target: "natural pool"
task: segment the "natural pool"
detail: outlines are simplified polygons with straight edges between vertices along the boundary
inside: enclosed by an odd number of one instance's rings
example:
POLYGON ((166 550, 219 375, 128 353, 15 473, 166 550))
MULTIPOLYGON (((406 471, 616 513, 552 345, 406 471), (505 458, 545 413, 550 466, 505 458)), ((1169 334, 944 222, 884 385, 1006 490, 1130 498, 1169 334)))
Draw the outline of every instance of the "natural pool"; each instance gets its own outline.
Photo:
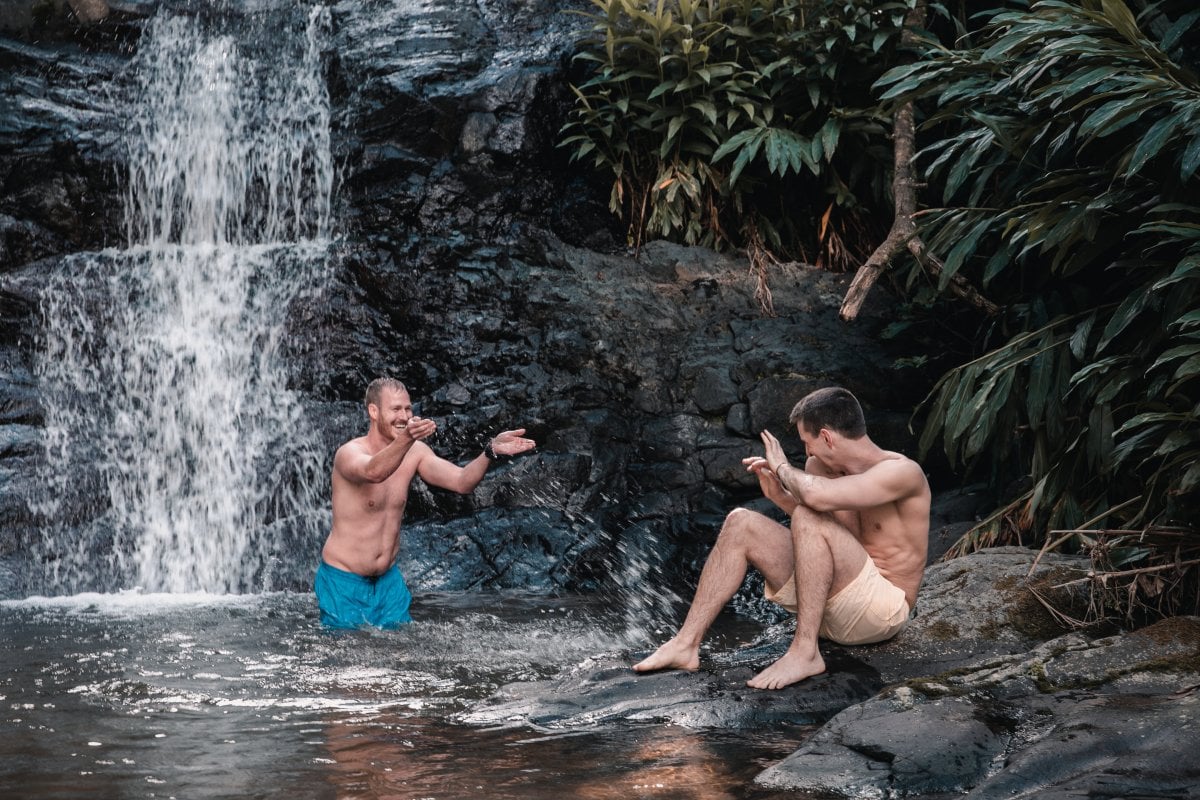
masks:
MULTIPOLYGON (((716 731, 643 724, 586 729, 482 728, 456 723, 454 716, 510 681, 544 679, 595 656, 649 646, 596 597, 539 598, 523 594, 424 594, 417 597, 416 623, 395 631, 331 632, 320 627, 311 595, 295 593, 248 595, 127 593, 0 601, 0 785, 11 798, 438 798, 781 798, 752 786, 753 776, 795 749, 807 730, 716 731)), ((744 618, 728 617, 713 632, 716 647, 735 646, 761 629, 744 618)))

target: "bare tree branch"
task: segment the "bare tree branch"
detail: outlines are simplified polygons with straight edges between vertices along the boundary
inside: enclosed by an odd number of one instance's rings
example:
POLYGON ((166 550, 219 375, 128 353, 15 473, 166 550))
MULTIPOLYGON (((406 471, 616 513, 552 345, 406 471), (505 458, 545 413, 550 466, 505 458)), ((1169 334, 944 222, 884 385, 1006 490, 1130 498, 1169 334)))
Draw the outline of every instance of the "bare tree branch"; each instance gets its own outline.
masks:
MULTIPOLYGON (((912 162, 915 152, 915 128, 913 103, 907 100, 894 111, 892 138, 894 166, 892 188, 895 216, 889 234, 858 270, 843 300, 839 315, 846 322, 856 318, 870 290, 895 255, 905 246, 932 275, 937 276, 943 272, 943 263, 930 253, 917 233, 913 218, 916 212, 917 187, 912 168, 912 162)), ((999 311, 999 307, 985 298, 961 275, 956 274, 950 280, 950 287, 953 292, 991 315, 999 311)), ((923 25, 926 17, 926 1, 919 0, 905 18, 903 35, 905 43, 914 43, 913 30, 923 25)))

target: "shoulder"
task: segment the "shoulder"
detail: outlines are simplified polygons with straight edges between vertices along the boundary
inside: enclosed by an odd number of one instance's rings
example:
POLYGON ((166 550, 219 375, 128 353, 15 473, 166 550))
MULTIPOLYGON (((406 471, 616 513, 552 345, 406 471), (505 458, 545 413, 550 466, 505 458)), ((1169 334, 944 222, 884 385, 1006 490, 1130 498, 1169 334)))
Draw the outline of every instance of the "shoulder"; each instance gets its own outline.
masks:
POLYGON ((841 477, 838 474, 830 470, 827 465, 818 459, 810 456, 805 460, 804 473, 819 477, 830 478, 841 477))
POLYGON ((367 452, 366 436, 349 440, 338 447, 335 455, 339 456, 344 455, 350 455, 367 452))
POLYGON ((358 437, 344 443, 337 448, 336 455, 348 455, 366 451, 365 437, 358 437))
POLYGON ((405 460, 421 461, 428 457, 438 457, 429 445, 422 441, 418 440, 412 443, 406 456, 405 460))
POLYGON ((883 458, 866 472, 869 474, 876 474, 886 478, 890 481, 897 482, 910 486, 914 492, 928 489, 927 479, 923 469, 917 462, 902 454, 891 451, 884 451, 883 458))
POLYGON ((356 459, 364 457, 369 458, 371 454, 368 448, 366 436, 353 439, 344 443, 335 451, 334 458, 334 463, 335 467, 346 464, 356 459))

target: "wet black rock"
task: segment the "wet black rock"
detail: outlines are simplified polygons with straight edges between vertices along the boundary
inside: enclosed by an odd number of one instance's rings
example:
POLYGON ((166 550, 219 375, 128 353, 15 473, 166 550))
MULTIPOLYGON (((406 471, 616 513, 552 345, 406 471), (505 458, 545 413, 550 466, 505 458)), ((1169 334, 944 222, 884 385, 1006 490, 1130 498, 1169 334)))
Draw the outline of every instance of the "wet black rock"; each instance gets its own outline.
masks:
MULTIPOLYGON (((415 8, 374 0, 331 5, 332 39, 324 56, 333 109, 332 145, 342 178, 336 196, 339 240, 325 284, 290 307, 286 348, 308 423, 328 453, 363 430, 362 389, 375 375, 393 374, 408 382, 421 413, 439 420, 438 453, 457 460, 473 457, 488 437, 505 428, 526 427, 539 444, 538 457, 513 473, 541 490, 521 493, 494 475, 470 498, 425 492, 409 507, 409 524, 496 530, 496 547, 507 546, 503 511, 553 519, 546 531, 593 525, 596 545, 569 551, 547 540, 540 568, 526 555, 522 568, 489 575, 464 549, 461 572, 425 569, 415 546, 412 565, 428 585, 514 584, 573 586, 592 581, 626 532, 654 531, 671 554, 678 534, 693 551, 712 539, 725 511, 757 493, 741 465, 764 426, 780 432, 798 458, 799 441, 786 435, 786 416, 801 391, 838 382, 861 394, 880 442, 912 453, 906 417, 926 388, 876 337, 891 312, 881 290, 855 326, 836 320, 846 278, 790 264, 771 275, 777 317, 764 314, 742 257, 650 242, 635 256, 621 248, 619 224, 606 210, 607 192, 555 145, 570 99, 571 56, 584 5, 566 0, 496 0, 472 5, 438 1, 415 8)), ((124 35, 155 5, 146 3, 84 35, 23 33, 0 41, 0 93, 12 109, 0 122, 0 304, 17 312, 0 324, 0 355, 27 376, 36 373, 37 302, 46 278, 67 254, 121 244, 128 66, 137 38, 124 35)), ((6 423, 30 427, 11 430, 10 457, 27 457, 41 425, 36 385, 12 379, 3 393, 6 423)), ((9 496, 33 497, 32 477, 12 468, 3 480, 9 496)), ((678 578, 686 580, 690 559, 682 560, 678 578)), ((290 557, 311 558, 307 545, 290 557)))
POLYGON ((980 662, 975 668, 891 688, 868 701, 841 712, 787 759, 763 773, 756 781, 762 785, 843 797, 900 796, 959 791, 969 798, 1080 797, 1194 797, 1200 795, 1200 767, 1193 757, 1200 743, 1200 618, 1177 618, 1125 635, 1092 640, 1074 633, 1053 639, 1028 653, 980 662))
POLYGON ((700 672, 635 675, 627 666, 648 654, 640 651, 577 668, 549 682, 505 686, 496 696, 472 709, 464 718, 482 724, 525 722, 542 726, 574 726, 585 720, 658 720, 691 725, 731 727, 760 726, 769 716, 797 724, 822 722, 851 705, 866 701, 886 686, 965 668, 986 659, 1002 659, 1022 654, 1062 631, 1031 593, 1031 587, 1061 603, 1072 600, 1071 593, 1051 590, 1053 582, 1084 574, 1084 560, 1052 554, 1030 571, 1035 554, 1020 548, 998 548, 929 567, 912 622, 895 638, 885 643, 861 647, 823 646, 828 672, 775 693, 748 689, 744 682, 781 655, 789 642, 794 623, 784 622, 765 628, 759 640, 730 652, 703 650, 700 672))
POLYGON ((829 671, 774 693, 747 689, 745 680, 783 653, 790 638, 789 624, 770 625, 758 641, 728 653, 703 651, 700 671, 634 674, 628 666, 645 653, 598 655, 551 680, 510 685, 458 716, 468 724, 568 729, 599 724, 659 722, 693 727, 798 729, 798 751, 756 778, 763 787, 837 797, 965 796, 970 798, 1049 797, 1200 797, 1200 769, 1192 755, 1200 744, 1200 618, 1171 619, 1132 633, 1100 637, 1064 632, 1046 605, 1072 614, 1085 599, 1078 589, 1089 567, 1085 560, 1061 556, 1042 557, 1021 548, 1001 548, 939 563, 929 569, 913 621, 894 641, 863 647, 821 646, 829 671), (796 726, 821 724, 814 734, 796 726))

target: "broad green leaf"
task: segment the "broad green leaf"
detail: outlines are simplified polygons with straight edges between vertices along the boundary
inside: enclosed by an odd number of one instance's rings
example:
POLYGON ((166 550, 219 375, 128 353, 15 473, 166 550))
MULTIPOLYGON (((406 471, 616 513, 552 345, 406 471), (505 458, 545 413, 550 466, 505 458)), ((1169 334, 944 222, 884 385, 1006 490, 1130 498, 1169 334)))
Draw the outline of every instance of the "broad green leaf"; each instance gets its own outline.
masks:
POLYGON ((700 111, 711 125, 717 125, 717 110, 715 104, 708 100, 697 100, 688 105, 689 107, 700 111))
POLYGON ((1179 18, 1163 36, 1159 46, 1165 51, 1171 51, 1181 39, 1200 19, 1200 9, 1183 15, 1179 18))
POLYGON ((1154 452, 1153 456, 1166 456, 1178 450, 1188 447, 1195 447, 1200 444, 1200 439, 1198 439, 1194 432, 1190 433, 1182 431, 1172 431, 1166 436, 1162 442, 1154 452))
POLYGON ((819 135, 824 157, 826 161, 831 161, 836 151, 841 131, 841 126, 839 121, 834 117, 829 117, 821 128, 819 135))
POLYGON ((1161 354, 1151 366, 1151 370, 1181 358, 1187 358, 1200 353, 1200 344, 1189 344, 1177 346, 1170 348, 1161 354))
POLYGON ((1071 337, 1069 344, 1070 350, 1073 356, 1078 360, 1082 361, 1085 356, 1088 341, 1097 318, 1097 312, 1092 312, 1077 326, 1071 337))
POLYGON ((673 118, 669 124, 666 141, 670 142, 675 139, 681 129, 688 121, 687 117, 682 115, 673 118))
POLYGON ((1183 330, 1200 326, 1200 310, 1196 310, 1188 313, 1180 317, 1171 323, 1171 327, 1177 327, 1183 330))
POLYGON ((963 235, 947 255, 938 283, 940 291, 944 291, 952 278, 959 270, 963 262, 973 254, 992 221, 988 218, 984 218, 976 223, 970 230, 963 235))
POLYGON ((757 128, 752 128, 736 134, 723 144, 714 152, 712 161, 716 162, 719 161, 731 152, 743 148, 746 144, 760 135, 761 129, 757 128))
POLYGON ((1178 381, 1191 379, 1200 376, 1200 355, 1194 355, 1177 368, 1172 378, 1178 381))
POLYGON ((1102 137, 1124 125, 1132 123, 1151 107, 1152 101, 1139 97, 1120 96, 1115 100, 1111 100, 1088 114, 1079 127, 1079 135, 1087 138, 1102 137), (1121 126, 1114 126, 1114 123, 1121 123, 1121 126))
POLYGON ((1103 13, 1111 23, 1131 44, 1140 45, 1145 42, 1145 38, 1138 29, 1136 21, 1129 9, 1122 0, 1102 0, 1103 13))
POLYGON ((1195 491, 1200 484, 1200 461, 1196 461, 1187 469, 1174 487, 1175 491, 1180 494, 1187 494, 1195 491))

